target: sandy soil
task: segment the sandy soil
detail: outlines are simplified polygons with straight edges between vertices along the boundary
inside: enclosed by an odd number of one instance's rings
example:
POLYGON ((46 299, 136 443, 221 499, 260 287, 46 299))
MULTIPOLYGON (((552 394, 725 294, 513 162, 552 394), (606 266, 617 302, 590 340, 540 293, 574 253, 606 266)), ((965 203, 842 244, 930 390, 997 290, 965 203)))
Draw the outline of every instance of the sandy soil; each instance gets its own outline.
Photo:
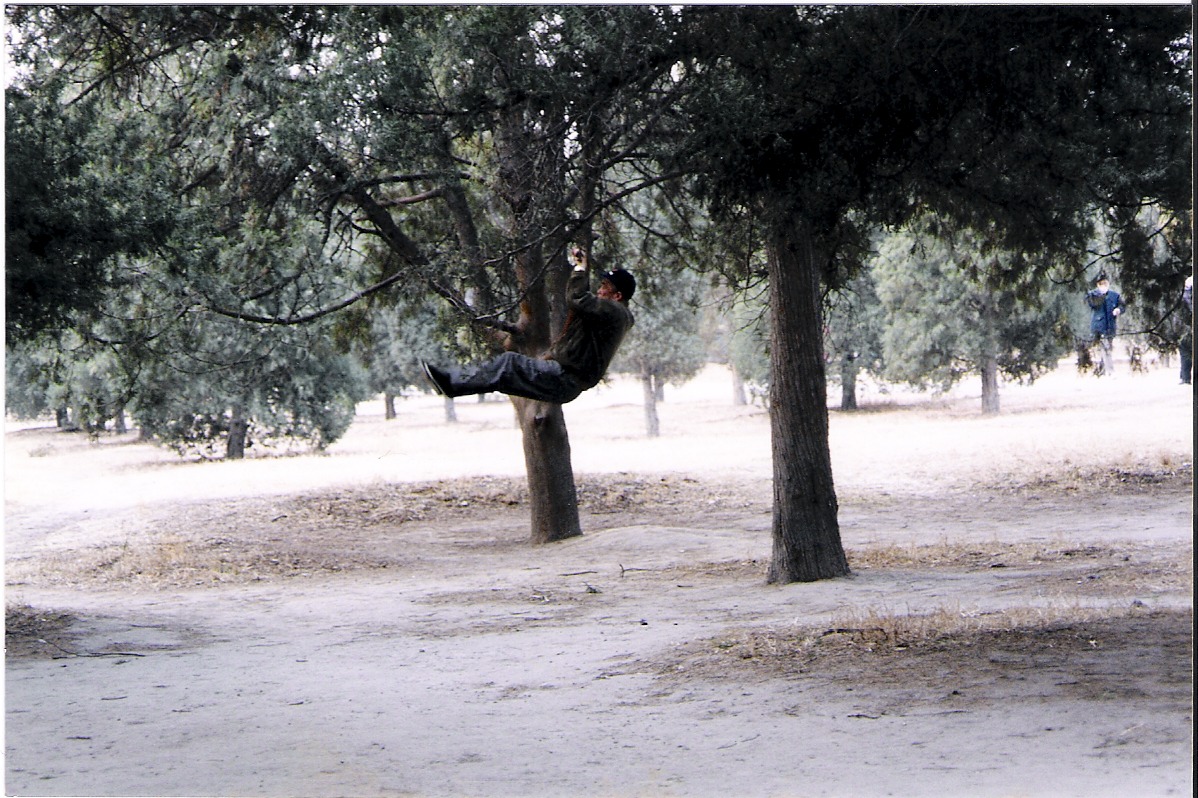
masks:
POLYGON ((970 385, 941 398, 865 387, 862 412, 832 414, 832 442, 843 535, 854 574, 844 579, 783 587, 764 584, 770 525, 768 418, 760 408, 733 406, 729 375, 714 366, 661 405, 662 438, 644 438, 639 386, 618 379, 567 407, 586 535, 546 547, 528 545, 522 453, 507 403, 458 401, 458 424, 447 425, 440 400, 420 395, 401 403, 399 420, 383 421, 380 404, 364 405, 350 433, 322 456, 257 458, 235 463, 191 463, 127 437, 92 440, 43 427, 9 424, 5 435, 6 657, 6 795, 469 796, 1154 796, 1192 793, 1192 396, 1166 368, 1099 381, 1063 368, 1031 386, 1004 386, 1002 415, 984 418, 970 385))

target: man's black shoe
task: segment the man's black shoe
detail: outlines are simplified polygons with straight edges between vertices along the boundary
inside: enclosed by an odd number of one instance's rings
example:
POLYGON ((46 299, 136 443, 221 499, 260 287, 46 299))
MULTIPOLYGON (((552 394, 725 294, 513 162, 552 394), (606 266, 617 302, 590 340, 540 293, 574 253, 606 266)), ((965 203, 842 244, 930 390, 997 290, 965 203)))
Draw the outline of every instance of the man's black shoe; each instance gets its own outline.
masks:
POLYGON ((421 360, 421 365, 426 377, 436 393, 444 397, 450 397, 448 376, 427 362, 421 360))

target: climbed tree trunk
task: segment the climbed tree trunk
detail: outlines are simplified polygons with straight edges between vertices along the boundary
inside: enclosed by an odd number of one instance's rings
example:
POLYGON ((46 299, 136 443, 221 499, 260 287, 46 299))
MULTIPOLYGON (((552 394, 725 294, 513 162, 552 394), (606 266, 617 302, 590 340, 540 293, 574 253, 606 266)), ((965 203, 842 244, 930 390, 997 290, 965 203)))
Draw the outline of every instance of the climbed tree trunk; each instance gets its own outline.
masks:
POLYGON ((521 427, 528 482, 531 519, 531 542, 538 544, 548 543, 576 536, 582 533, 578 512, 577 496, 571 462, 569 441, 562 406, 518 398, 512 398, 521 427))
MULTIPOLYGON (((564 243, 546 235, 546 204, 562 193, 560 149, 550 146, 551 158, 533 157, 547 152, 536 147, 531 129, 539 125, 524 116, 531 111, 518 105, 504 111, 496 140, 499 157, 500 191, 510 211, 510 240, 538 242, 521 248, 512 261, 523 298, 520 307, 519 333, 512 338, 513 349, 534 357, 546 352, 567 318, 566 285, 572 271, 564 258, 564 243)), ((568 435, 562 406, 517 398, 512 399, 522 436, 530 503, 531 543, 544 544, 580 535, 581 530, 568 435)))
POLYGON ((772 535, 774 542, 767 580, 774 583, 809 581, 848 575, 849 568, 840 537, 828 437, 828 416, 820 302, 820 271, 812 235, 800 221, 788 216, 773 220, 767 240, 771 319, 771 384, 770 407, 774 485, 772 535))

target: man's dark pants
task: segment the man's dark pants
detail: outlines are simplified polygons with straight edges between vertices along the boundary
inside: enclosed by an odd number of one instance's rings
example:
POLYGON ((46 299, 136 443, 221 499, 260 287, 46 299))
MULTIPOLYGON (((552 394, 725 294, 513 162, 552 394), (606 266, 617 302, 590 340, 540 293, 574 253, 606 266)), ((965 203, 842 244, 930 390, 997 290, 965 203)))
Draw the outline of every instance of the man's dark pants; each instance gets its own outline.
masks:
POLYGON ((545 402, 563 404, 571 401, 581 394, 585 387, 580 381, 565 371, 557 361, 534 358, 512 352, 507 352, 495 358, 472 367, 446 369, 440 372, 448 381, 446 393, 451 396, 498 392, 545 402))

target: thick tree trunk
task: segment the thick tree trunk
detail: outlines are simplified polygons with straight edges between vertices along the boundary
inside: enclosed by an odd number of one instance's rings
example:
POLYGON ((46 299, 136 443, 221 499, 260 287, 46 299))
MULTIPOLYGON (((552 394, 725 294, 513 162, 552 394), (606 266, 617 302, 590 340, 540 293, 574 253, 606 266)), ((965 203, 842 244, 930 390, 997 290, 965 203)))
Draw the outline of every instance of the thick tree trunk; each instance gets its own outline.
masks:
POLYGON ((657 384, 652 374, 643 372, 640 377, 642 383, 644 399, 644 408, 647 436, 653 438, 660 436, 660 427, 657 406, 658 397, 657 392, 657 384))
POLYGON ((384 395, 384 414, 385 420, 394 420, 397 416, 395 404, 395 395, 387 391, 384 395))
POLYGON ((828 437, 829 430, 819 288, 820 272, 811 233, 793 217, 774 221, 767 242, 770 288, 772 373, 770 403, 774 482, 772 535, 774 544, 767 579, 774 584, 847 576, 849 568, 840 537, 828 437))
MULTIPOLYGON (((499 159, 500 192, 510 212, 509 239, 514 242, 533 242, 520 248, 513 260, 516 279, 523 296, 513 349, 536 357, 547 351, 567 318, 566 287, 571 271, 563 253, 565 242, 547 234, 554 204, 564 195, 562 141, 547 143, 543 138, 541 114, 518 104, 503 111, 495 140, 499 159)), ((512 398, 523 441, 530 501, 531 543, 542 544, 581 535, 581 530, 568 435, 562 406, 512 398)))
POLYGON ((450 397, 445 397, 444 401, 445 419, 447 424, 453 424, 457 423, 456 407, 455 400, 450 397))
POLYGON ((856 357, 847 355, 842 358, 840 371, 841 381, 841 410, 857 410, 858 406, 856 390, 859 368, 856 357))
POLYGON ((568 434, 561 406, 518 398, 513 398, 522 433, 528 483, 531 518, 531 543, 542 544, 562 540, 582 534, 578 511, 578 503, 572 468, 568 434))

